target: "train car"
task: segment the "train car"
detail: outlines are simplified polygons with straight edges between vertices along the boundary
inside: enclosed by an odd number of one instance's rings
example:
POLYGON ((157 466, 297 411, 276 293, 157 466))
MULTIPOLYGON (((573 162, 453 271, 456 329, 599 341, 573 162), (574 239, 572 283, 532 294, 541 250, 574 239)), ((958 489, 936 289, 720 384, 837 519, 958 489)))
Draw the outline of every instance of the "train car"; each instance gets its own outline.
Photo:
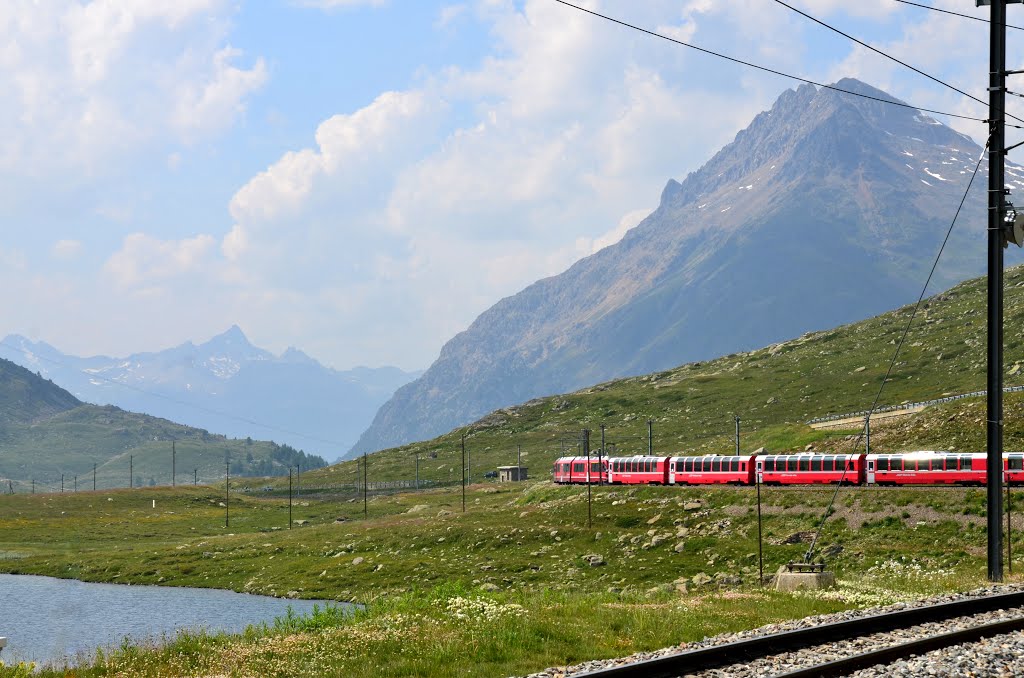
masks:
MULTIPOLYGON (((866 464, 866 480, 867 484, 890 485, 913 485, 942 484, 982 485, 986 482, 987 470, 987 461, 985 453, 960 453, 944 451, 916 451, 910 452, 887 454, 868 454, 866 464)), ((1008 462, 1004 456, 1004 465, 1008 462)))
POLYGON ((668 483, 673 484, 743 484, 750 485, 754 483, 754 455, 739 456, 705 455, 706 456, 670 457, 668 483))
POLYGON ((797 484, 834 484, 839 483, 853 485, 863 484, 865 479, 864 455, 805 453, 769 455, 756 457, 756 473, 759 474, 763 483, 776 485, 797 484))
POLYGON ((588 479, 587 468, 587 457, 564 457, 556 459, 553 468, 553 482, 561 484, 585 484, 589 481, 595 484, 602 484, 608 482, 608 459, 600 460, 594 456, 590 456, 590 473, 588 479))
POLYGON ((669 483, 669 457, 639 456, 631 457, 616 457, 608 459, 609 466, 608 477, 610 484, 641 484, 664 485, 669 483))
POLYGON ((1008 485, 1024 485, 1024 453, 1014 453, 1004 453, 1004 477, 1008 485))

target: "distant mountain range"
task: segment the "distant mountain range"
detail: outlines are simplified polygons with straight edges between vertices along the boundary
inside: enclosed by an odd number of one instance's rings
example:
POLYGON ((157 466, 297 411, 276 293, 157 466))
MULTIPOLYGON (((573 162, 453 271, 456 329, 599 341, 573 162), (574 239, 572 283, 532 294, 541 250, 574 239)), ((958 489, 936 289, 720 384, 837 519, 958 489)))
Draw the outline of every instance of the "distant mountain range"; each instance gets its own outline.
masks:
POLYGON ((79 357, 64 353, 44 342, 34 342, 15 334, 0 341, 0 356, 54 381, 80 400, 98 404, 110 404, 134 412, 145 413, 237 438, 271 439, 333 459, 350 447, 378 409, 398 387, 419 376, 393 367, 367 368, 339 371, 327 368, 298 349, 289 348, 280 357, 251 344, 239 327, 235 326, 199 346, 190 342, 159 352, 133 354, 125 358, 79 357))
POLYGON ((0 484, 5 492, 17 482, 20 490, 59 491, 62 482, 65 490, 91 489, 95 472, 96 489, 161 484, 182 483, 223 481, 226 462, 233 476, 285 475, 298 464, 304 471, 326 466, 324 458, 306 454, 287 445, 251 439, 233 439, 152 416, 128 412, 116 407, 85 404, 52 382, 9 361, 0 358, 0 484))
MULTIPOLYGON (((624 376, 642 374, 761 346, 873 315, 915 299, 982 151, 974 141, 914 109, 888 104, 899 100, 857 80, 843 79, 836 86, 882 100, 878 101, 807 85, 785 92, 709 161, 681 183, 671 179, 664 188, 659 207, 617 243, 494 305, 443 347, 439 357, 419 379, 400 388, 381 409, 350 453, 378 450, 438 435, 498 408, 624 376)), ((985 270, 986 171, 983 164, 931 288, 938 290, 985 270)), ((1007 181, 1012 189, 1024 189, 1024 170, 1008 164, 1007 181)), ((1012 250, 1007 261, 1020 259, 1012 250)))

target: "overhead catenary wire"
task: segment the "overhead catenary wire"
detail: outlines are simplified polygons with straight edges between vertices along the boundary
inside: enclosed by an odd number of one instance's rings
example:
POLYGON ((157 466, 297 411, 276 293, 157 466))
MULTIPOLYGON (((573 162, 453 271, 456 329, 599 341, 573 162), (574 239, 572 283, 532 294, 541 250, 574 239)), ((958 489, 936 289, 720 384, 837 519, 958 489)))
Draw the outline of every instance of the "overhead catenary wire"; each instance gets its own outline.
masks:
MULTIPOLYGON (((867 411, 865 419, 865 428, 881 397, 883 391, 890 377, 913 322, 926 294, 929 285, 933 277, 945 248, 948 243, 957 220, 962 210, 974 181, 991 142, 991 136, 989 136, 981 153, 953 218, 948 228, 936 255, 918 298, 908 319, 871 406, 867 411)), ((811 543, 805 555, 805 562, 810 562, 817 542, 826 521, 831 511, 848 469, 847 464, 819 524, 811 543)), ((856 450, 864 435, 865 429, 861 429, 852 448, 856 450)))
MULTIPOLYGON (((823 83, 800 76, 794 75, 727 55, 683 41, 571 3, 566 0, 553 0, 559 3, 577 10, 619 25, 713 56, 735 63, 783 77, 831 90, 891 105, 954 118, 969 120, 977 122, 988 122, 987 119, 914 106, 904 102, 874 96, 823 83)), ((1015 125, 1007 126, 1018 128, 1023 128, 1015 125)))
MULTIPOLYGON (((773 0, 778 4, 864 47, 890 60, 979 103, 988 106, 987 102, 961 89, 923 71, 906 62, 895 57, 807 13, 781 0, 773 0)), ((1004 114, 1024 123, 1024 119, 1005 112, 1004 114)))
MULTIPOLYGON (((906 0, 893 0, 896 2, 946 14, 982 22, 990 24, 990 20, 984 18, 947 10, 932 6, 906 0)), ((1024 27, 1017 26, 1009 24, 1004 24, 1008 28, 1019 30, 1024 30, 1024 27)))

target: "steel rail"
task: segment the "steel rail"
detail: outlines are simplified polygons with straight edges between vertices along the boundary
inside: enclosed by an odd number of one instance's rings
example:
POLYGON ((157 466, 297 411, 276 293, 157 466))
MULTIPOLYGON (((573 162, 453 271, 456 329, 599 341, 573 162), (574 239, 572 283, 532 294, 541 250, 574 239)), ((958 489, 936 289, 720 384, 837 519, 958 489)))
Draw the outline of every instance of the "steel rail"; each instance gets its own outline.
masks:
POLYGON ((1024 616, 942 634, 937 634, 916 640, 898 644, 809 667, 800 668, 787 673, 775 674, 774 678, 830 678, 848 675, 855 671, 879 665, 887 665, 900 660, 965 643, 972 643, 987 637, 992 637, 1017 631, 1024 630, 1024 616))
POLYGON ((846 639, 987 612, 1024 606, 1024 592, 1019 592, 973 598, 902 610, 746 639, 740 641, 682 652, 653 659, 577 674, 573 678, 671 678, 729 665, 744 663, 758 658, 846 639))

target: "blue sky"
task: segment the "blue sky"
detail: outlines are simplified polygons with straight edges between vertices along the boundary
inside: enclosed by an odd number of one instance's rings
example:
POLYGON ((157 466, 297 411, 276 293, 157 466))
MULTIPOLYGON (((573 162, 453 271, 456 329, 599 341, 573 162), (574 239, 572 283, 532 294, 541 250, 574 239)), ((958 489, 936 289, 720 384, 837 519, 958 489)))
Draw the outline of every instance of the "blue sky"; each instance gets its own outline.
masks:
MULTIPOLYGON (((0 85, 7 94, 0 118, 0 281, 5 292, 0 334, 20 333, 72 353, 120 355, 211 337, 237 322, 256 344, 277 351, 296 345, 333 368, 385 364, 424 369, 447 341, 493 303, 615 241, 655 207, 665 181, 693 172, 793 82, 731 64, 595 19, 551 0, 439 2, 424 0, 55 0, 7 2, 0 9, 0 85)), ((769 0, 580 1, 588 7, 696 44, 820 81, 856 76, 918 106, 983 117, 985 108, 848 42, 769 0)), ((987 25, 886 0, 794 0, 793 4, 984 99, 988 51, 987 25)), ((1009 31, 1010 68, 1024 66, 1024 31, 1009 31)), ((935 6, 985 17, 971 2, 936 1, 935 6)), ((946 121, 978 139, 978 123, 946 121)), ((1010 21, 1024 26, 1024 8, 1010 6, 1010 21)))

